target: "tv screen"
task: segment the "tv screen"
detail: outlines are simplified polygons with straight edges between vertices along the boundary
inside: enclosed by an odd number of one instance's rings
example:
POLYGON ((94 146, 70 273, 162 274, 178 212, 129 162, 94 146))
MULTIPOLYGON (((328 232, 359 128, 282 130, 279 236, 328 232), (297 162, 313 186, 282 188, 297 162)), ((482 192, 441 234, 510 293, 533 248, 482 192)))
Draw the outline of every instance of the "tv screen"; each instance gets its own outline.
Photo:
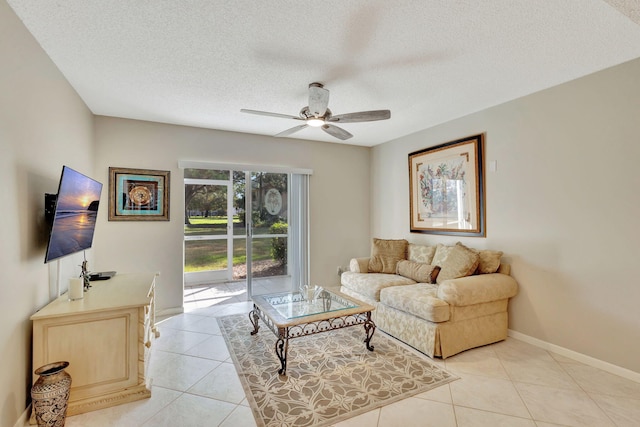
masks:
POLYGON ((63 166, 56 199, 52 225, 45 257, 45 263, 89 248, 92 246, 102 184, 66 166, 63 166))

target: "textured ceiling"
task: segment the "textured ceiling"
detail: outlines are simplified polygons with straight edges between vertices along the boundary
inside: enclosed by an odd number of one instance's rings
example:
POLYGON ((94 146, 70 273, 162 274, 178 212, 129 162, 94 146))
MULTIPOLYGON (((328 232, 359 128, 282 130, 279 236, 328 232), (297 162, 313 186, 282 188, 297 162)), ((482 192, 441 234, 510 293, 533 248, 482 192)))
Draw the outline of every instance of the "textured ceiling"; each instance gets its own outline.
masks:
MULTIPOLYGON (((320 2, 285 0, 258 1, 60 0, 7 0, 49 56, 95 114, 273 136, 300 123, 294 120, 243 114, 241 108, 295 115, 307 104, 307 85, 319 81, 330 91, 329 106, 334 114, 390 108, 391 120, 340 125, 355 136, 346 143, 372 146, 640 57, 640 29, 638 0, 535 0, 453 1, 449 0, 383 1, 327 0, 320 2)), ((291 135, 300 139, 340 142, 318 129, 312 127, 291 135)))

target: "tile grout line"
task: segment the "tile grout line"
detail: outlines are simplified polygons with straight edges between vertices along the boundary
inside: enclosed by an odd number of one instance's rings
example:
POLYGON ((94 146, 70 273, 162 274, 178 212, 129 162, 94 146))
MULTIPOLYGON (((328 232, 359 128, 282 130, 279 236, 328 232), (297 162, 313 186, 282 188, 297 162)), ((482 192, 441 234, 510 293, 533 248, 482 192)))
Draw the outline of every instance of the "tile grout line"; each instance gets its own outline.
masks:
POLYGON ((516 385, 516 382, 504 364, 502 359, 498 353, 497 349, 493 349, 496 358, 499 362, 504 372, 506 373, 507 377, 511 383, 522 403, 526 409, 528 413, 531 420, 537 425, 537 421, 523 396, 519 389, 516 385))
MULTIPOLYGON (((583 393, 587 396, 590 401, 594 403, 597 408, 605 415, 608 420, 610 420, 613 426, 615 426, 618 424, 611 417, 607 411, 602 407, 598 403, 591 395, 592 394, 585 389, 583 387, 571 373, 567 370, 563 364, 559 362, 550 354, 553 359, 559 366, 562 371, 566 373, 583 393)), ((552 353, 547 350, 544 350, 550 353, 552 353)), ((597 367, 593 369, 598 369, 597 367)))

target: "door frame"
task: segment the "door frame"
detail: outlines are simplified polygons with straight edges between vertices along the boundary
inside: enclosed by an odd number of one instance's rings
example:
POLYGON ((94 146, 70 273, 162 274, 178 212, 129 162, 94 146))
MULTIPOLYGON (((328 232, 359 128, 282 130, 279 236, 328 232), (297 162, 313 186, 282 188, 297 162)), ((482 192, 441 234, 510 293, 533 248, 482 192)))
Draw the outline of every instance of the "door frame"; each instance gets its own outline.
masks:
POLYGON ((188 237, 183 235, 183 242, 199 240, 227 240, 227 268, 219 270, 209 270, 197 272, 184 272, 184 255, 183 258, 183 265, 184 285, 195 285, 212 282, 218 282, 231 281, 233 276, 233 182, 231 176, 229 180, 198 179, 194 178, 184 178, 183 185, 201 185, 226 186, 227 190, 227 226, 225 235, 199 236, 194 236, 188 237))

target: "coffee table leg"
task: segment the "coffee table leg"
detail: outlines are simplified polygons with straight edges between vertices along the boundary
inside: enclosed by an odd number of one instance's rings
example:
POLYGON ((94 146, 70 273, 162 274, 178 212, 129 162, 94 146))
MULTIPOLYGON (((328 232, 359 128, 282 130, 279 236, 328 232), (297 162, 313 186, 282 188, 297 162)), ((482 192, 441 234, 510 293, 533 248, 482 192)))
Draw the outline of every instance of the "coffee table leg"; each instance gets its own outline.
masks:
POLYGON ((251 335, 256 335, 254 334, 258 333, 259 327, 259 318, 255 308, 254 306, 254 310, 250 311, 249 314, 249 319, 254 328, 254 329, 251 333, 251 335))
POLYGON ((367 315, 367 319, 364 323, 365 333, 366 333, 366 337, 364 341, 366 345, 366 347, 369 351, 373 351, 374 350, 374 346, 370 344, 370 342, 372 338, 376 328, 375 324, 371 319, 371 312, 367 312, 366 315, 367 315))
POLYGON ((277 341, 275 347, 276 354, 281 362, 281 369, 277 372, 281 375, 286 375, 286 368, 288 348, 288 338, 286 338, 286 331, 281 330, 277 341))

